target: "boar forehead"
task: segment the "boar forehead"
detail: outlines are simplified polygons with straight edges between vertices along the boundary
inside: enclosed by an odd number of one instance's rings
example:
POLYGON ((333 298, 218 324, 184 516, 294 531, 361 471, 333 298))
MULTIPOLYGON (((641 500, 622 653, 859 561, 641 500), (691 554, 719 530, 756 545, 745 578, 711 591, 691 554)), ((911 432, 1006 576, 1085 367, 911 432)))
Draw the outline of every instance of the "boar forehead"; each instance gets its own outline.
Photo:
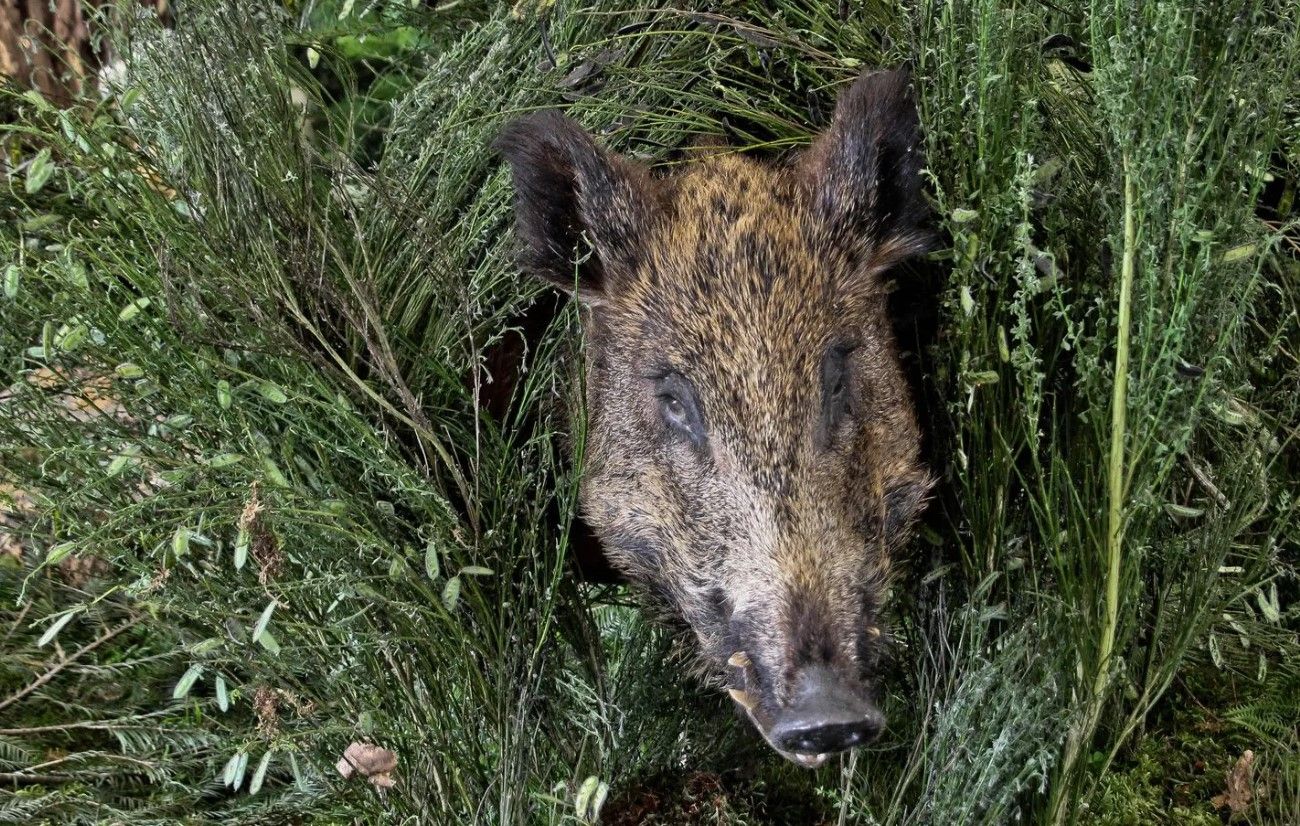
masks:
POLYGON ((697 163, 689 171, 661 184, 667 204, 666 217, 651 230, 638 270, 608 308, 609 344, 625 346, 627 357, 618 360, 636 373, 672 368, 690 377, 705 405, 710 432, 733 435, 733 445, 771 465, 789 465, 799 434, 810 434, 821 408, 821 366, 828 347, 855 347, 854 361, 870 370, 859 378, 869 385, 876 412, 892 419, 891 407, 907 404, 896 389, 883 295, 873 277, 863 272, 866 255, 851 238, 831 238, 807 208, 808 195, 788 169, 764 166, 737 156, 697 163))

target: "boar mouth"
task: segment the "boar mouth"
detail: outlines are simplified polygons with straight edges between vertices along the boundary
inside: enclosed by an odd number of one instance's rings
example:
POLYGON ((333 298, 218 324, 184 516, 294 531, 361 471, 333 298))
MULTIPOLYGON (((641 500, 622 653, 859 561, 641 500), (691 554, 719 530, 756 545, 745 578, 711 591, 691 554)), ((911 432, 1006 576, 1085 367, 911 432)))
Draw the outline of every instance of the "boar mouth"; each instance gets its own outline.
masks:
POLYGON ((771 748, 783 757, 804 768, 814 769, 823 765, 831 755, 866 743, 875 738, 883 728, 883 718, 870 702, 848 690, 827 669, 816 667, 804 669, 796 680, 795 697, 790 704, 774 711, 761 701, 757 671, 745 651, 737 651, 728 659, 729 695, 745 712, 751 722, 771 748))
POLYGON ((784 750, 773 741, 769 733, 772 726, 772 717, 761 709, 758 695, 750 687, 756 685, 757 679, 752 663, 745 652, 739 651, 733 654, 727 662, 733 683, 738 684, 742 688, 728 687, 728 694, 745 712, 751 723, 763 737, 769 746, 784 758, 806 768, 817 768, 824 764, 829 757, 828 753, 805 754, 784 750))

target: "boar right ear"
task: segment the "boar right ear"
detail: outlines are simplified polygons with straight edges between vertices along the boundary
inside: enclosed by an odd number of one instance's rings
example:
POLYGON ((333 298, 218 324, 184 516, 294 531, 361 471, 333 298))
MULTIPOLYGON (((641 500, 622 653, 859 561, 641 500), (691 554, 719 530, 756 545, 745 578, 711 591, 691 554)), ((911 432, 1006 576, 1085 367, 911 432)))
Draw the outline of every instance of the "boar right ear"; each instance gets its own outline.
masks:
POLYGON ((519 118, 507 126, 492 145, 512 167, 515 192, 516 233, 522 245, 520 262, 523 269, 574 294, 586 304, 601 304, 617 279, 630 276, 641 250, 640 236, 652 214, 651 179, 644 167, 601 149, 589 134, 575 122, 556 111, 542 111, 519 118), (595 249, 589 256, 581 244, 583 234, 595 249))

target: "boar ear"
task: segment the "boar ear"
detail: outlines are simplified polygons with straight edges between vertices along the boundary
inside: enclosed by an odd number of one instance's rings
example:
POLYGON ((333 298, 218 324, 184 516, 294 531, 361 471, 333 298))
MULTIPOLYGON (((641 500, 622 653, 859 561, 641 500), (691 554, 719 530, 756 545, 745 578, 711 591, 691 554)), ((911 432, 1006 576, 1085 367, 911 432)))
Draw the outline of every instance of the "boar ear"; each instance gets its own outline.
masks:
POLYGON ((900 479, 894 480, 885 493, 884 504, 883 534, 888 537, 897 536, 910 527, 916 520, 930 494, 936 480, 925 471, 916 470, 900 479))
POLYGON ((919 124, 906 70, 865 73, 840 95, 830 127, 816 140, 802 161, 803 172, 812 191, 815 208, 834 235, 860 239, 870 269, 878 272, 910 256, 924 251, 930 244, 929 234, 921 226, 928 209, 920 188, 922 161, 919 124))
POLYGON ((515 190, 516 233, 522 245, 521 267, 528 272, 576 294, 584 303, 599 304, 609 294, 615 279, 627 276, 635 265, 640 246, 639 237, 650 217, 652 179, 643 167, 604 150, 575 122, 556 111, 541 111, 510 122, 493 144, 512 167, 515 190), (588 256, 581 242, 584 232, 595 252, 588 256))

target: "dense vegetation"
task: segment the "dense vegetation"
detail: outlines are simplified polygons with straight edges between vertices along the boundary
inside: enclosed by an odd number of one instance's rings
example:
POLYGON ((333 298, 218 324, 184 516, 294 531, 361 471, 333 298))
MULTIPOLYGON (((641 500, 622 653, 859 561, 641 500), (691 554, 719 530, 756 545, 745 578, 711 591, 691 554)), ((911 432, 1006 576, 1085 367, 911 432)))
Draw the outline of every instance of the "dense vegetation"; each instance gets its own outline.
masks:
POLYGON ((1300 415, 1300 9, 1257 0, 1223 3, 816 2, 635 4, 362 2, 185 3, 168 31, 147 20, 117 20, 125 81, 72 111, 12 88, 3 94, 4 185, 0 205, 0 819, 16 822, 218 822, 1007 823, 1300 823, 1299 421, 1300 415), (623 591, 578 583, 565 565, 583 418, 565 413, 579 379, 577 321, 567 308, 530 352, 511 418, 483 415, 481 355, 550 294, 512 268, 508 177, 486 146, 509 116, 560 105, 622 150, 669 164, 696 136, 723 134, 738 149, 773 155, 803 145, 828 116, 836 87, 867 67, 910 64, 916 80, 941 251, 895 277, 899 319, 941 489, 893 591, 893 649, 884 707, 893 727, 880 743, 810 773, 781 762, 718 695, 698 686, 675 634, 644 619, 623 591), (355 741, 395 752, 393 772, 342 779, 334 764, 355 741))

